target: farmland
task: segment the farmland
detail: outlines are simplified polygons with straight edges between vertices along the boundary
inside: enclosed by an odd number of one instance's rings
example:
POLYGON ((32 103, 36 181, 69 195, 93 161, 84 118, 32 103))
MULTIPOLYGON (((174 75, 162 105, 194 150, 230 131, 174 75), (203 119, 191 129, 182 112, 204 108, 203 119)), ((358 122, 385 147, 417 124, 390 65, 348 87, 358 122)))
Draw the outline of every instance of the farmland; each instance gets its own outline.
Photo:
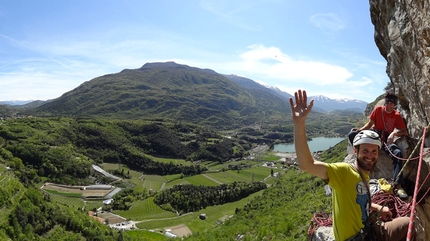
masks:
MULTIPOLYGON (((112 212, 122 218, 117 220, 120 222, 127 220, 135 222, 136 226, 139 230, 159 230, 159 233, 168 230, 175 232, 171 227, 175 227, 182 232, 204 232, 217 226, 234 215, 236 209, 245 205, 252 199, 257 196, 261 195, 263 191, 259 191, 246 198, 238 201, 216 206, 207 207, 196 212, 179 215, 173 212, 164 210, 153 202, 154 198, 150 197, 143 200, 134 201, 129 210, 116 210, 112 212), (207 219, 203 220, 199 216, 204 214, 207 219)), ((227 170, 228 165, 224 164, 212 166, 208 172, 201 174, 192 176, 170 175, 163 176, 155 175, 146 175, 141 172, 129 169, 126 165, 104 163, 100 166, 105 170, 110 171, 117 169, 121 169, 130 174, 130 178, 123 181, 129 183, 125 186, 133 186, 133 189, 145 189, 154 194, 159 191, 170 188, 176 185, 183 185, 187 184, 209 186, 214 186, 236 182, 241 182, 262 181, 268 183, 272 182, 277 178, 271 176, 271 172, 286 172, 279 165, 271 167, 263 166, 264 162, 281 158, 275 155, 270 155, 265 159, 250 162, 243 162, 250 167, 238 170, 227 170)), ((48 184, 45 184, 42 189, 50 195, 52 199, 67 206, 77 208, 83 208, 86 210, 94 210, 103 206, 103 199, 85 199, 85 196, 104 196, 112 190, 88 190, 76 186, 72 187, 48 184)), ((110 224, 116 221, 111 217, 109 217, 107 212, 97 214, 98 217, 107 218, 110 224)), ((164 162, 183 162, 180 160, 173 160, 163 159, 164 162)))

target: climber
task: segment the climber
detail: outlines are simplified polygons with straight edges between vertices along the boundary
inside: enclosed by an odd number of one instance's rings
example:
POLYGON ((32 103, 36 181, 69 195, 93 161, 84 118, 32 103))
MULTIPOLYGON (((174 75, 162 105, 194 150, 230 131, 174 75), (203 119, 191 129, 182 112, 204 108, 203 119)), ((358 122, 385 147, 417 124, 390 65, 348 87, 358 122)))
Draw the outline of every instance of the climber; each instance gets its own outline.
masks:
POLYGON ((333 229, 335 240, 341 241, 348 240, 365 240, 363 236, 370 237, 374 237, 378 240, 405 240, 408 231, 409 217, 403 217, 393 219, 392 214, 388 207, 371 202, 369 187, 369 172, 375 166, 382 143, 377 133, 373 131, 369 130, 362 131, 356 135, 353 141, 354 151, 357 156, 357 158, 354 164, 350 164, 343 162, 329 164, 314 160, 309 148, 307 141, 305 121, 313 106, 314 100, 307 104, 307 92, 299 90, 295 94, 295 105, 292 98, 290 98, 290 103, 292 111, 292 117, 294 125, 294 139, 295 149, 300 169, 325 180, 333 189, 332 197, 333 213, 333 229), (371 210, 376 211, 379 215, 379 220, 372 223, 368 217, 371 210))
POLYGON ((393 175, 393 185, 395 194, 402 199, 406 199, 408 195, 402 187, 404 184, 403 173, 399 173, 403 166, 402 160, 403 156, 401 150, 394 142, 394 138, 409 135, 405 124, 400 114, 395 108, 398 98, 395 94, 390 93, 386 93, 384 106, 377 106, 372 112, 369 117, 369 121, 362 127, 358 129, 354 127, 347 136, 351 144, 356 134, 363 130, 373 129, 379 134, 383 142, 388 145, 384 145, 384 150, 390 157, 393 161, 393 166, 394 170, 393 175))

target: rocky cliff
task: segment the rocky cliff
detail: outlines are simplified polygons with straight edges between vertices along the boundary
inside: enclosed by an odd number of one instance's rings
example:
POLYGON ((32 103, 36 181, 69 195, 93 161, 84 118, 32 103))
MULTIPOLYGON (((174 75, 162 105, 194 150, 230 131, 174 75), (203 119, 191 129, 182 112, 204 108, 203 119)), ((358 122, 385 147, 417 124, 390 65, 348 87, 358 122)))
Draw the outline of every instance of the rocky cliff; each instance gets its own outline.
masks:
MULTIPOLYGON (((419 140, 423 133, 424 127, 428 126, 430 122, 430 87, 429 83, 430 73, 430 2, 427 0, 369 0, 370 8, 371 20, 375 28, 374 36, 376 44, 381 54, 387 61, 387 66, 386 71, 394 88, 395 92, 399 95, 399 109, 406 121, 410 136, 415 140, 419 140)), ((417 211, 415 221, 415 228, 418 234, 418 240, 429 240, 430 236, 430 218, 428 214, 430 212, 429 197, 426 197, 417 207, 417 211)), ((405 176, 410 180, 415 181, 417 170, 417 162, 414 162, 405 169, 405 176)), ((426 155, 423 157, 425 170, 421 175, 420 184, 428 172, 429 157, 426 155)), ((426 135, 425 141, 425 147, 430 147, 430 135, 426 135)), ((426 183, 424 190, 428 189, 428 183, 426 183)))
MULTIPOLYGON (((370 8, 371 20, 375 28, 375 42, 381 54, 387 61, 387 66, 386 71, 394 87, 395 91, 399 96, 399 110, 406 119, 409 132, 412 137, 416 139, 420 138, 423 132, 423 128, 430 123, 430 89, 429 85, 430 71, 430 2, 426 0, 370 0, 370 8)), ((426 141, 426 146, 430 146, 430 140, 427 136, 426 141)))

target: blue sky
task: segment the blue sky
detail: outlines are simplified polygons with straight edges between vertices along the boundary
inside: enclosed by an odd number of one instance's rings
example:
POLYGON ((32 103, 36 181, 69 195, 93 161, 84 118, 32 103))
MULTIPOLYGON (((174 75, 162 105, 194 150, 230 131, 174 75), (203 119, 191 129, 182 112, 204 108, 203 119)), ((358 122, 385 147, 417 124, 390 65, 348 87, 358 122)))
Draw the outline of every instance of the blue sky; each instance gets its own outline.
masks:
POLYGON ((85 82, 102 75, 119 72, 124 69, 136 69, 148 62, 174 62, 200 68, 208 68, 222 74, 235 74, 278 88, 291 94, 298 89, 306 89, 309 95, 324 95, 331 98, 349 98, 371 102, 382 93, 389 80, 385 72, 386 62, 379 53, 373 38, 374 27, 371 23, 368 1, 358 0, 305 1, 289 0, 140 0, 75 0, 71 1, 45 0, 35 1, 31 0, 11 1, 0 1, 0 101, 11 100, 44 100, 56 98, 85 82))

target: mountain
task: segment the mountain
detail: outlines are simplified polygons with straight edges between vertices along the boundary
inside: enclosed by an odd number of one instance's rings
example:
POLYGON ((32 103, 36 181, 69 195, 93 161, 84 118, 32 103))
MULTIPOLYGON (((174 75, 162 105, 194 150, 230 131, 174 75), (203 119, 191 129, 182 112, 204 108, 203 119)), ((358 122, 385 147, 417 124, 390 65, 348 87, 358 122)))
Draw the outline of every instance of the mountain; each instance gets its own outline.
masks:
POLYGON ((27 104, 33 101, 34 100, 10 100, 8 101, 0 101, 0 105, 8 105, 12 106, 23 105, 27 104))
POLYGON ((226 77, 237 84, 246 89, 252 89, 264 91, 276 96, 282 99, 287 100, 291 97, 292 97, 292 95, 282 91, 277 88, 260 84, 248 78, 243 77, 236 75, 223 75, 226 77))
POLYGON ((290 107, 285 101, 276 95, 257 89, 246 89, 231 81, 223 75, 209 69, 202 69, 172 62, 164 63, 148 63, 137 69, 126 69, 118 73, 101 76, 86 82, 74 89, 51 101, 33 109, 32 115, 46 115, 87 116, 121 119, 150 119, 165 118, 219 128, 230 128, 249 125, 257 123, 274 123, 284 121, 290 114, 290 107))
MULTIPOLYGON (((9 113, 14 109, 19 114, 43 115, 88 116, 121 119, 153 119, 163 118, 220 128, 232 128, 255 124, 276 124, 283 123, 290 118, 290 110, 289 99, 292 95, 274 87, 262 85, 248 78, 235 75, 223 75, 209 69, 202 69, 172 62, 157 63, 147 63, 138 69, 126 69, 118 73, 105 75, 95 78, 64 94, 58 98, 46 101, 34 101, 23 105, 13 106, 2 113, 9 113)), ((322 96, 316 96, 313 111, 324 113, 336 110, 344 110, 362 113, 367 103, 354 100, 335 100, 322 96)))
MULTIPOLYGON (((242 87, 251 91, 264 93, 268 94, 272 96, 275 96, 285 101, 285 105, 290 105, 289 102, 289 98, 294 96, 286 92, 282 91, 278 88, 270 86, 266 86, 258 83, 250 79, 243 77, 235 75, 225 75, 228 79, 236 83, 242 87)), ((327 112, 318 107, 314 107, 313 111, 320 112, 327 112)))
POLYGON ((327 97, 320 95, 318 96, 311 96, 307 98, 312 99, 314 99, 314 106, 318 108, 323 110, 325 112, 330 112, 336 110, 342 110, 354 112, 358 112, 363 113, 363 112, 366 108, 368 103, 363 101, 351 99, 331 99, 327 97))
MULTIPOLYGON (((368 103, 359 100, 345 99, 331 99, 327 97, 319 95, 321 96, 312 96, 308 98, 315 100, 314 104, 313 111, 327 113, 336 110, 342 110, 361 113, 365 110, 368 103)), ((262 85, 250 79, 243 77, 235 75, 224 75, 229 79, 234 82, 246 89, 263 91, 280 98, 287 102, 289 106, 289 99, 292 95, 279 89, 275 87, 262 85)))

